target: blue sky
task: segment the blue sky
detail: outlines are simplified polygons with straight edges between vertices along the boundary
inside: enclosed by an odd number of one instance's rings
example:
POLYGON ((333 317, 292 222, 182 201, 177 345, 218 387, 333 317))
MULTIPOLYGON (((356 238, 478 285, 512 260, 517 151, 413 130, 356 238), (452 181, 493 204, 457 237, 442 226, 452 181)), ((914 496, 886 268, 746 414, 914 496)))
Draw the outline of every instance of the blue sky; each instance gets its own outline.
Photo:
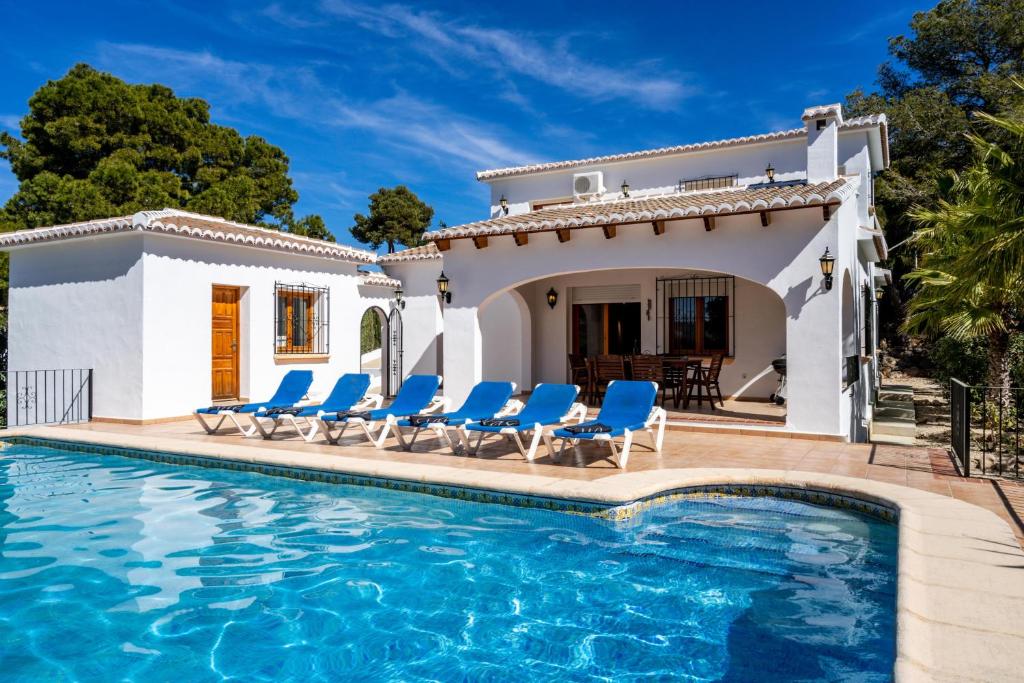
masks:
MULTIPOLYGON (((45 80, 58 78, 80 60, 132 82, 161 82, 180 94, 209 100, 215 121, 264 138, 286 150, 299 196, 298 213, 320 213, 340 241, 353 243, 348 231, 353 213, 366 210, 367 196, 378 188, 404 182, 436 209, 435 219, 454 225, 486 216, 487 190, 473 178, 478 169, 618 152, 797 127, 804 106, 839 101, 855 87, 872 88, 890 36, 904 33, 912 14, 932 4, 863 0, 857 3, 784 4, 764 2, 585 3, 519 2, 499 4, 445 2, 402 4, 342 0, 286 1, 97 2, 10 2, 4 11, 8 31, 0 48, 4 85, 0 92, 0 127, 16 132, 30 96, 45 80)), ((0 201, 14 193, 16 180, 5 165, 0 170, 0 201)))

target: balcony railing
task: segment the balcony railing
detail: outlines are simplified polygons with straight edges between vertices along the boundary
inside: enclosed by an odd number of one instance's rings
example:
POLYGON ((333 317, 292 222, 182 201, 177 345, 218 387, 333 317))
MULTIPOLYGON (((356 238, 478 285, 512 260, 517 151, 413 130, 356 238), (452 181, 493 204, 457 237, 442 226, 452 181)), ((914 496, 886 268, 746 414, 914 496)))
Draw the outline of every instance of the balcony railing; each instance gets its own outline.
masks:
POLYGON ((93 369, 55 369, 51 370, 11 370, 0 373, 0 427, 26 426, 44 424, 65 424, 87 422, 92 418, 93 396, 93 369))

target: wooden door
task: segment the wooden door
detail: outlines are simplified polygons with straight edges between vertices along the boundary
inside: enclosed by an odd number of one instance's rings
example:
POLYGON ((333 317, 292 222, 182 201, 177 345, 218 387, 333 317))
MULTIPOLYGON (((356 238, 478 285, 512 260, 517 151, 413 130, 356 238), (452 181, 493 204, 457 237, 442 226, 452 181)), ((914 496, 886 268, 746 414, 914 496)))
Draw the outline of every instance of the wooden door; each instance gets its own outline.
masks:
POLYGON ((212 291, 212 396, 213 400, 230 399, 237 399, 239 395, 239 297, 240 293, 238 287, 228 287, 214 285, 212 291))

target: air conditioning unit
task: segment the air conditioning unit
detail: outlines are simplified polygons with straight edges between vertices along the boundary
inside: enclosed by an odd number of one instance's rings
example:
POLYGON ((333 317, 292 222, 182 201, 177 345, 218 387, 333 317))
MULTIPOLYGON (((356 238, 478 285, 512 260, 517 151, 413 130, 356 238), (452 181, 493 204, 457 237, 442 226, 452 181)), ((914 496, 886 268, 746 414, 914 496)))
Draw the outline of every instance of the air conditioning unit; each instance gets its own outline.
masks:
POLYGON ((603 173, 599 171, 593 172, 574 174, 573 179, 573 195, 576 200, 585 200, 603 194, 605 190, 603 183, 603 173))

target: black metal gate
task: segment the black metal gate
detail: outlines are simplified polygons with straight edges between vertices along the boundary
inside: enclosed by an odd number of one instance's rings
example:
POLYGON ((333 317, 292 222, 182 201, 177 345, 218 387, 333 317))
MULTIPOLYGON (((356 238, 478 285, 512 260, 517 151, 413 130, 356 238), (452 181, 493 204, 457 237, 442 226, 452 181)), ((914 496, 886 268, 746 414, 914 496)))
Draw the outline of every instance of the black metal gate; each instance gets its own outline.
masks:
POLYGON ((399 308, 394 308, 389 316, 387 325, 388 339, 386 392, 389 397, 396 395, 401 387, 403 379, 403 341, 402 320, 399 308))
POLYGON ((970 477, 970 417, 971 405, 970 396, 971 388, 955 378, 951 380, 950 391, 951 449, 960 466, 962 474, 966 477, 970 477))

